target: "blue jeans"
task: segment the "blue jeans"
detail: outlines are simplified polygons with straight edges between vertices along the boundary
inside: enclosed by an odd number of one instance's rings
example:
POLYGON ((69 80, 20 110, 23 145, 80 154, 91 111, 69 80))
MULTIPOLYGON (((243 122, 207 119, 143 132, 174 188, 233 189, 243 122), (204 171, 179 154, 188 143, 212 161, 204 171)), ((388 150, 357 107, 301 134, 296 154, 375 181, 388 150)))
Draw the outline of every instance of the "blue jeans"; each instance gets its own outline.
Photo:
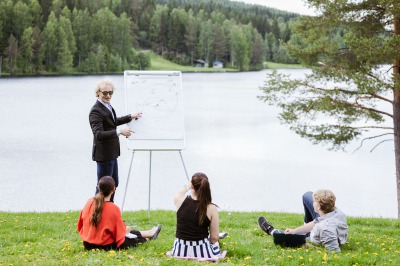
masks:
POLYGON ((304 219, 304 223, 308 223, 314 220, 318 217, 319 217, 319 213, 318 215, 314 210, 313 203, 313 192, 309 191, 309 192, 304 193, 302 199, 303 197, 303 203, 305 214, 304 219))
MULTIPOLYGON (((114 179, 115 183, 115 187, 118 187, 119 182, 118 173, 118 166, 117 159, 113 159, 115 160, 105 161, 98 161, 97 164, 97 182, 104 176, 110 176, 114 179)), ((114 200, 114 194, 116 193, 113 193, 110 199, 111 202, 115 201, 114 200)), ((98 189, 96 185, 96 194, 98 193, 98 189)))

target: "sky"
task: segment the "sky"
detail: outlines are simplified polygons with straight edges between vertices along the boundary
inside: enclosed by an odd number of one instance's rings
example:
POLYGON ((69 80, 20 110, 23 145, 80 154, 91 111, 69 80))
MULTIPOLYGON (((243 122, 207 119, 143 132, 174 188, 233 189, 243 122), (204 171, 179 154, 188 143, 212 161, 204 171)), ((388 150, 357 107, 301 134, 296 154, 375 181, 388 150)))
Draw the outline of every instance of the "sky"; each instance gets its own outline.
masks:
POLYGON ((233 0, 231 1, 236 1, 243 2, 251 4, 257 4, 282 10, 286 11, 293 12, 305 15, 314 15, 314 14, 313 10, 306 7, 305 0, 233 0))

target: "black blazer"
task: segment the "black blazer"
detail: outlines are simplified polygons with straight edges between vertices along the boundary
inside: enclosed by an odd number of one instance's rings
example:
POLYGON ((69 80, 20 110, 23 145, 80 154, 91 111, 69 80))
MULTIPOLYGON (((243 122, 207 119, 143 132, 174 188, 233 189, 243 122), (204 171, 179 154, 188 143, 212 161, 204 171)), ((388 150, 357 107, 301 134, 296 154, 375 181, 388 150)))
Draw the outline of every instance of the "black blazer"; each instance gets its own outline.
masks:
POLYGON ((109 109, 97 100, 91 109, 89 115, 89 121, 93 134, 93 140, 92 159, 95 161, 107 161, 115 159, 120 155, 120 148, 119 139, 117 135, 116 130, 117 126, 127 123, 131 121, 131 115, 127 115, 122 117, 117 117, 113 108, 112 110, 116 121, 114 121, 113 117, 109 109))

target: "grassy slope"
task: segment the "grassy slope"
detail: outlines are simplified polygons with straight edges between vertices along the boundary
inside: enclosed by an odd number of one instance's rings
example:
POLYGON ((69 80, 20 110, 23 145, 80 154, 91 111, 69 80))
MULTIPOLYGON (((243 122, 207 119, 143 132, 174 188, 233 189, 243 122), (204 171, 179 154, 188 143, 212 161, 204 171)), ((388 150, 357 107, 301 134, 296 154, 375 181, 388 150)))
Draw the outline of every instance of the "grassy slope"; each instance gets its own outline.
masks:
POLYGON ((165 59, 160 56, 156 55, 153 53, 151 53, 151 66, 148 70, 172 70, 186 72, 219 72, 238 71, 234 69, 225 68, 221 69, 213 68, 200 68, 188 66, 184 66, 177 64, 174 63, 165 59))
MULTIPOLYGON (((152 52, 149 52, 151 60, 151 66, 145 70, 156 71, 170 71, 193 72, 238 72, 238 70, 233 68, 215 68, 211 67, 207 68, 200 68, 189 66, 183 66, 172 62, 165 59, 160 56, 156 55, 152 52)), ((298 64, 284 64, 272 62, 266 62, 266 69, 294 69, 305 68, 298 64)), ((64 75, 62 74, 49 72, 41 74, 45 76, 58 75, 64 75)), ((3 71, 0 76, 1 77, 7 77, 11 75, 3 71)), ((79 75, 84 74, 74 71, 73 72, 65 75, 79 75)), ((26 76, 30 76, 25 74, 18 74, 17 76, 21 77, 26 76)), ((117 74, 122 74, 120 73, 114 73, 117 74)), ((106 72, 102 74, 107 74, 106 72)))
POLYGON ((266 69, 298 69, 305 68, 302 65, 298 64, 286 64, 271 62, 266 62, 266 69))
MULTIPOLYGON (((154 71, 163 70, 173 70, 185 72, 233 72, 238 71, 237 69, 229 68, 200 68, 188 66, 184 66, 176 64, 170 61, 166 60, 160 56, 151 53, 151 66, 148 70, 156 70, 154 71)), ((300 68, 304 68, 298 64, 283 64, 271 62, 266 62, 266 68, 271 69, 283 69, 300 68)))
MULTIPOLYGON (((136 224, 139 229, 147 229, 159 223, 163 224, 163 228, 157 240, 123 251, 85 251, 76 229, 76 222, 79 216, 79 212, 51 213, 12 213, 0 212, 0 265, 150 265, 200 265, 193 261, 182 261, 166 258, 165 254, 171 247, 174 239, 175 225, 175 213, 171 211, 161 211, 152 211, 149 219, 146 211, 130 212, 124 212, 123 216, 127 224, 136 224)), ((400 265, 400 246, 399 237, 400 221, 395 219, 360 218, 348 217, 349 235, 348 243, 342 246, 342 253, 331 253, 320 247, 291 249, 275 246, 271 237, 265 234, 258 228, 257 219, 260 214, 266 216, 275 226, 283 228, 296 226, 302 223, 302 215, 282 213, 229 212, 220 212, 220 230, 229 232, 228 236, 221 241, 221 249, 228 251, 227 258, 212 265, 319 265, 323 264, 338 265, 400 265)))

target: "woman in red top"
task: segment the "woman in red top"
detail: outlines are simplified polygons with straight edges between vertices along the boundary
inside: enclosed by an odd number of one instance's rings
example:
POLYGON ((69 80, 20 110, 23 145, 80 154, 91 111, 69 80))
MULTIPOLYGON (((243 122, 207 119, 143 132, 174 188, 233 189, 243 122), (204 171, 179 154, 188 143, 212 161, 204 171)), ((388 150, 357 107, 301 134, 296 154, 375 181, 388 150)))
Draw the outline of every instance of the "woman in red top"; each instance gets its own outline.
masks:
POLYGON ((112 202, 110 202, 110 197, 115 191, 115 182, 113 178, 109 176, 104 176, 99 180, 98 185, 99 191, 94 198, 89 199, 82 210, 77 224, 77 228, 84 245, 85 249, 89 250, 94 248, 107 250, 114 249, 121 249, 135 246, 139 243, 143 243, 147 241, 147 239, 156 239, 161 229, 161 225, 160 224, 147 231, 141 231, 131 230, 131 226, 126 226, 123 220, 119 207, 112 202))

